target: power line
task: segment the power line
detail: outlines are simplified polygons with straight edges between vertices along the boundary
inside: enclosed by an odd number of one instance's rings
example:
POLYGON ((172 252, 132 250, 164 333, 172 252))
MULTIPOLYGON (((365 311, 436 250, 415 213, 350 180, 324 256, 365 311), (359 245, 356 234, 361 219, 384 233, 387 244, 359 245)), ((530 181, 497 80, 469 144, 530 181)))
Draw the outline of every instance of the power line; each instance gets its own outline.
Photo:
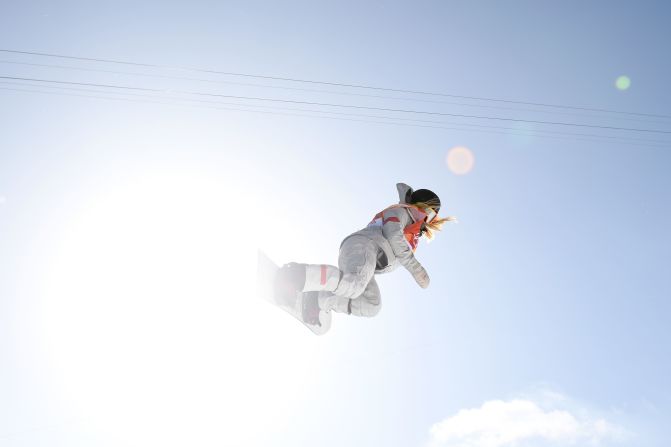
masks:
POLYGON ((221 71, 197 68, 163 65, 125 61, 109 59, 83 57, 49 53, 24 51, 5 49, 0 49, 0 52, 47 57, 94 62, 108 63, 142 67, 165 69, 171 69, 214 74, 293 82, 353 88, 402 93, 430 96, 446 97, 475 100, 553 108, 596 112, 629 115, 671 119, 671 116, 667 115, 620 111, 607 109, 534 102, 510 100, 488 97, 459 95, 426 91, 391 88, 360 84, 354 84, 304 79, 252 74, 246 73, 221 71))
MULTIPOLYGON (((388 121, 378 121, 359 119, 295 113, 278 112, 263 110, 247 109, 224 107, 186 105, 192 107, 241 112, 246 112, 275 115, 297 117, 320 118, 334 120, 367 123, 402 126, 428 128, 446 130, 469 131, 469 129, 454 127, 427 125, 388 121)), ((16 89, 12 88, 0 87, 0 90, 69 96, 98 99, 117 100, 129 102, 153 104, 174 105, 180 106, 185 104, 156 101, 140 100, 116 97, 74 94, 70 93, 48 92, 36 90, 16 89)), ((520 135, 515 133, 490 130, 485 130, 480 132, 504 135, 520 135)), ((541 135, 538 136, 547 138, 565 140, 570 138, 541 135)), ((581 138, 571 138, 572 140, 594 142, 599 140, 581 138)), ((657 147, 662 146, 645 144, 642 146, 657 147)), ((259 107, 257 106, 248 106, 251 107, 259 107)), ((327 112, 318 112, 321 113, 329 113, 327 112)))
MULTIPOLYGON (((346 96, 405 101, 462 106, 466 107, 513 111, 518 112, 551 113, 586 118, 598 118, 598 115, 588 115, 558 110, 546 110, 509 107, 483 104, 472 104, 468 103, 395 96, 390 96, 327 90, 323 90, 275 85, 269 85, 199 78, 143 73, 70 66, 0 60, 0 63, 47 68, 52 68, 119 75, 190 81, 251 87, 305 92, 346 96)), ((624 119, 651 124, 668 124, 657 121, 644 120, 628 117, 621 117, 624 119)))
POLYGON ((165 90, 159 89, 154 89, 137 87, 123 86, 118 86, 106 84, 85 83, 68 81, 47 80, 41 79, 26 78, 18 77, 0 76, 0 79, 6 79, 28 81, 38 82, 55 83, 73 85, 89 86, 109 88, 124 90, 148 91, 155 92, 161 92, 165 90))
MULTIPOLYGON (((648 133, 671 134, 671 131, 651 129, 628 128, 613 126, 594 125, 590 124, 570 123, 498 117, 472 115, 405 109, 397 109, 346 104, 337 104, 272 98, 256 97, 185 91, 173 91, 177 93, 202 96, 218 97, 236 99, 286 103, 332 107, 382 111, 401 113, 405 113, 475 119, 514 122, 571 127, 575 127, 648 133)), ((4 79, 72 85, 88 86, 128 90, 155 92, 162 92, 166 90, 137 87, 66 81, 50 80, 31 78, 0 76, 0 79, 4 79)))
MULTIPOLYGON (((251 106, 244 104, 186 98, 148 96, 138 93, 122 93, 125 95, 138 96, 142 98, 152 98, 150 99, 162 98, 174 101, 182 101, 213 104, 217 104, 266 108, 314 113, 361 117, 401 121, 449 125, 456 125, 480 128, 508 130, 519 132, 525 130, 508 127, 478 124, 464 123, 453 123, 438 121, 396 117, 362 114, 358 114, 310 109, 299 109, 283 107, 263 105, 264 106, 257 105, 251 106)), ((637 142, 647 142, 663 144, 668 144, 664 141, 644 139, 631 137, 617 137, 602 135, 556 131, 537 129, 533 129, 519 135, 530 135, 542 133, 570 136, 580 136, 607 139, 622 140, 637 142)), ((101 90, 96 90, 73 87, 66 87, 47 85, 39 85, 46 88, 94 93, 110 94, 114 95, 118 93, 101 90)), ((21 82, 0 81, 0 84, 23 86, 37 86, 34 84, 28 84, 21 82)), ((16 89, 15 91, 38 92, 29 90, 20 90, 16 89)), ((96 98, 101 98, 96 96, 90 96, 96 98)))
MULTIPOLYGON (((530 136, 560 140, 573 140, 577 141, 598 142, 610 139, 623 143, 627 140, 635 142, 638 146, 657 147, 655 148, 666 147, 669 143, 663 141, 629 138, 625 138, 588 134, 581 134, 543 130, 534 130, 526 132, 517 129, 498 126, 470 124, 466 123, 449 123, 434 121, 382 116, 368 115, 316 110, 296 109, 273 106, 264 106, 191 99, 185 98, 164 98, 174 102, 156 101, 156 97, 133 93, 123 93, 100 91, 68 87, 44 86, 50 88, 117 95, 119 94, 137 96, 150 99, 132 99, 120 97, 98 96, 87 94, 78 94, 0 87, 0 90, 58 95, 98 99, 117 100, 138 103, 184 106, 204 108, 219 110, 247 112, 278 115, 328 119, 345 121, 392 125, 463 131, 474 131, 463 127, 446 127, 446 125, 453 126, 462 126, 505 130, 477 130, 480 132, 509 135, 530 136), (237 106, 235 108, 182 104, 178 101, 185 101, 212 104, 237 106), (295 112, 308 112, 306 113, 293 113, 256 110, 260 107, 295 112), (346 118, 327 116, 322 114, 331 114, 356 117, 358 118, 346 118), (368 118, 383 119, 388 121, 375 121, 361 118, 368 118), (413 124, 408 122, 421 123, 431 123, 429 124, 413 124), (556 134, 554 135, 543 135, 543 133, 556 134), (243 109, 238 107, 248 107, 243 109), (317 113, 322 115, 313 115, 317 113)), ((29 87, 37 87, 34 85, 0 81, 1 83, 15 85, 25 85, 29 87)))
MULTIPOLYGON (((276 115, 318 118, 368 123, 430 128, 450 130, 470 130, 456 127, 448 127, 434 126, 388 121, 378 121, 317 115, 280 112, 253 109, 259 107, 266 108, 269 106, 248 106, 237 104, 239 106, 250 107, 246 109, 225 107, 191 105, 187 104, 187 106, 192 107, 205 108, 218 110, 237 111, 276 115)), ((98 99, 114 100, 139 103, 173 105, 184 106, 178 102, 167 102, 143 100, 125 98, 121 97, 101 96, 55 92, 47 92, 38 90, 18 89, 14 88, 0 87, 0 90, 35 93, 78 97, 98 99)), ((506 132, 488 131, 483 131, 488 133, 507 134, 506 132)), ((320 113, 334 113, 332 112, 317 112, 320 113)), ((401 119, 389 118, 399 121, 401 119)), ((357 116, 350 114, 341 114, 346 115, 357 116)), ((287 110, 295 110, 293 109, 284 109, 287 110)))

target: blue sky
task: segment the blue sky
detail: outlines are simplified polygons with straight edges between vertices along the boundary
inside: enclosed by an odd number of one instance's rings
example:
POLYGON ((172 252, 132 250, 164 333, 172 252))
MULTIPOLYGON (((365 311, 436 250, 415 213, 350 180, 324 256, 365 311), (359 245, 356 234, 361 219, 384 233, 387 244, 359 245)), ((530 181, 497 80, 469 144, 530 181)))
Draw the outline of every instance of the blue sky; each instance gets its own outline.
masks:
POLYGON ((555 446, 593 442, 605 446, 665 446, 671 410, 668 313, 669 219, 669 118, 310 84, 174 69, 181 67, 638 113, 669 116, 671 67, 665 57, 670 9, 662 2, 368 2, 189 2, 144 2, 106 4, 27 2, 4 7, 0 20, 0 48, 153 64, 145 67, 0 52, 0 76, 159 89, 152 92, 3 79, 0 99, 0 444, 12 446, 59 445, 423 445, 491 447, 514 445, 555 446), (333 330, 320 339, 254 296, 255 251, 259 246, 277 261, 336 262, 340 240, 395 200, 397 181, 439 192, 444 212, 460 218, 416 254, 431 275, 431 288, 422 291, 403 269, 379 278, 384 310, 372 320, 335 316, 333 330), (601 126, 659 130, 667 133, 535 124, 187 95, 185 91, 601 126), (444 162, 449 149, 467 146, 475 156, 475 168, 466 175, 453 175, 444 162), (629 75, 632 87, 621 92, 614 85, 618 76, 629 75), (403 118, 397 126, 378 116, 403 118), (379 117, 328 114, 326 110, 379 117), (260 109, 260 105, 303 110, 260 109))

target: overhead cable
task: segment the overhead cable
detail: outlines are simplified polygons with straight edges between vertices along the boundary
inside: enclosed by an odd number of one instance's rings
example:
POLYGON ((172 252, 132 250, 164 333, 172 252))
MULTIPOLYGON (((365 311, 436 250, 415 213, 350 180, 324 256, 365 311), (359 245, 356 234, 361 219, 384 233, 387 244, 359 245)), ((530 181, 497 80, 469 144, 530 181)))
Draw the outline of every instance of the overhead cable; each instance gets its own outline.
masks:
POLYGON ((231 95, 189 91, 169 90, 117 85, 54 80, 5 76, 0 76, 0 79, 18 80, 38 82, 110 88, 114 89, 156 92, 169 91, 175 93, 203 96, 248 100, 322 106, 327 107, 350 108, 364 110, 370 110, 427 115, 500 121, 559 126, 588 128, 646 133, 671 134, 671 131, 655 129, 646 129, 588 124, 533 120, 514 118, 471 115, 408 109, 400 109, 344 104, 339 104, 271 98, 231 95))
POLYGON ((305 79, 253 74, 238 72, 231 72, 208 69, 174 66, 135 62, 101 58, 82 57, 52 53, 37 52, 8 49, 0 49, 0 52, 75 60, 116 64, 141 67, 178 70, 233 76, 312 84, 324 85, 391 92, 430 96, 446 97, 475 100, 553 108, 587 111, 606 113, 641 116, 671 119, 671 116, 667 115, 623 111, 579 106, 575 106, 547 103, 512 100, 480 96, 472 96, 396 88, 391 88, 361 84, 333 82, 305 79))

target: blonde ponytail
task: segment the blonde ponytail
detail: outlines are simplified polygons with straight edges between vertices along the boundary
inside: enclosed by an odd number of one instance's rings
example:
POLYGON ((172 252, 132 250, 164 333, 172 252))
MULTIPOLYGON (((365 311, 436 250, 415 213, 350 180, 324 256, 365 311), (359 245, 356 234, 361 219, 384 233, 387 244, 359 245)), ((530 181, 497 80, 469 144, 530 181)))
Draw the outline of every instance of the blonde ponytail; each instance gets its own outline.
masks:
POLYGON ((448 222, 457 222, 457 218, 454 216, 448 216, 444 218, 435 218, 432 222, 426 223, 425 234, 428 240, 432 240, 435 236, 435 232, 441 231, 444 224, 448 222))
MULTIPOLYGON (((454 216, 448 216, 444 218, 439 218, 437 215, 432 221, 425 224, 424 234, 429 241, 433 239, 437 231, 441 231, 444 224, 448 222, 457 222, 457 218, 454 216)), ((411 204, 415 206, 424 212, 429 208, 433 209, 437 205, 431 203, 431 201, 426 202, 419 202, 411 204)))

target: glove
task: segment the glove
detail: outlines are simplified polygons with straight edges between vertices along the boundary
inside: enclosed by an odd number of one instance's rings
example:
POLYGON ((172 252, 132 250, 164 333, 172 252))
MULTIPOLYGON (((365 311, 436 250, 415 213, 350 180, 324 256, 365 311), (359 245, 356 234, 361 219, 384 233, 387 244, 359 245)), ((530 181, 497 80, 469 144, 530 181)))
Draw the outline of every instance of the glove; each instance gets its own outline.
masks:
POLYGON ((422 267, 413 275, 415 280, 421 288, 425 289, 429 286, 430 280, 428 274, 425 269, 422 267))

